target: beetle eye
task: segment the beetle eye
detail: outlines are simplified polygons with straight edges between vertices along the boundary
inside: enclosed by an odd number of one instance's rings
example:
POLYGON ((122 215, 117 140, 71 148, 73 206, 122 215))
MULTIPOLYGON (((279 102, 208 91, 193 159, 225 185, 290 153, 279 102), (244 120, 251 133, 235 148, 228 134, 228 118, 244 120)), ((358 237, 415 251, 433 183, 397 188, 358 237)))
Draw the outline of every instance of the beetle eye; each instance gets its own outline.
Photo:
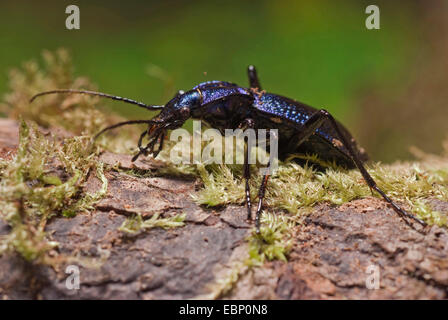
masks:
POLYGON ((189 117, 190 111, 191 110, 187 107, 182 107, 180 110, 180 114, 184 117, 187 118, 185 117, 189 117))

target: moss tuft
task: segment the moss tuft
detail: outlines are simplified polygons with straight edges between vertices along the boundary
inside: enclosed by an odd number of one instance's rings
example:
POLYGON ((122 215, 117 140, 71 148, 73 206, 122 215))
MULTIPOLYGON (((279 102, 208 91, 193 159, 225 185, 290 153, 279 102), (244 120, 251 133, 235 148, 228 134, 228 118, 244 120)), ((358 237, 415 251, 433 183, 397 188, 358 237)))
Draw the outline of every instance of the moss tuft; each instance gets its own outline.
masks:
MULTIPOLYGON (((269 210, 284 210, 289 214, 287 218, 279 212, 274 224, 272 213, 264 214, 260 236, 254 233, 249 237, 250 249, 250 263, 257 265, 266 260, 276 259, 285 260, 289 247, 289 238, 294 230, 294 226, 301 222, 316 204, 325 202, 338 205, 357 199, 372 196, 381 197, 371 191, 358 170, 344 170, 333 165, 327 168, 324 172, 316 170, 309 166, 301 166, 293 162, 280 163, 279 169, 271 176, 268 185, 265 200, 265 207, 269 210)), ((374 163, 369 165, 368 170, 380 187, 391 197, 405 208, 431 225, 447 226, 447 215, 434 210, 430 203, 431 199, 436 199, 448 201, 448 143, 445 143, 446 150, 444 155, 438 156, 418 153, 421 162, 399 163, 388 165, 374 163)), ((245 200, 245 194, 241 167, 223 165, 205 166, 198 165, 198 171, 205 187, 197 193, 194 197, 199 204, 210 206, 218 206, 232 204, 243 204, 245 200)), ((256 197, 261 178, 256 166, 252 166, 251 192, 252 200, 256 197)))
MULTIPOLYGON (((103 166, 94 160, 98 149, 90 143, 90 137, 105 126, 123 120, 117 116, 101 112, 100 98, 80 95, 49 95, 38 99, 30 105, 28 100, 38 92, 60 88, 97 90, 86 78, 74 78, 70 57, 64 49, 55 53, 45 52, 43 69, 34 61, 25 63, 21 69, 11 71, 10 76, 11 93, 5 96, 4 103, 0 104, 0 111, 15 119, 22 117, 44 127, 58 127, 74 133, 75 137, 60 139, 45 136, 34 127, 22 121, 20 128, 20 143, 16 157, 11 161, 0 161, 0 215, 12 226, 12 233, 1 238, 0 250, 16 250, 29 260, 42 259, 55 245, 47 240, 44 230, 46 222, 53 215, 73 216, 78 212, 92 209, 92 205, 106 193, 107 185, 103 166), (82 187, 89 173, 94 171, 102 183, 102 188, 95 195, 85 194, 82 187), (56 165, 61 172, 53 172, 48 164, 56 165)), ((282 163, 269 181, 265 201, 268 213, 263 215, 260 235, 253 233, 248 239, 250 257, 246 266, 254 266, 273 259, 285 260, 290 248, 290 239, 295 226, 319 203, 326 202, 336 205, 373 195, 358 170, 344 170, 331 163, 322 163, 314 156, 297 156, 303 160, 308 160, 327 168, 324 172, 290 162, 282 163), (284 213, 273 215, 274 209, 284 213)), ((448 201, 448 140, 442 156, 428 155, 416 149, 412 150, 420 162, 387 165, 371 164, 368 170, 384 191, 407 209, 429 223, 443 226, 447 226, 447 215, 433 210, 429 200, 434 199, 448 201)), ((232 204, 244 204, 244 186, 241 165, 221 165, 211 164, 189 165, 174 165, 168 160, 173 143, 168 141, 158 158, 166 162, 167 166, 159 170, 156 174, 200 176, 205 186, 193 197, 197 203, 211 207, 232 204)), ((99 138, 99 144, 111 151, 125 153, 136 151, 135 143, 138 133, 138 127, 130 127, 125 130, 99 138)), ((157 214, 146 221, 138 215, 125 221, 120 230, 131 233, 155 227, 177 227, 183 225, 184 215, 168 218, 160 218, 157 214)), ((256 198, 261 178, 256 166, 252 165, 251 198, 256 198)), ((143 175, 149 174, 130 170, 130 174, 143 175)))
POLYGON ((66 215, 71 216, 77 213, 91 209, 93 204, 103 196, 107 189, 107 181, 104 176, 103 165, 94 161, 95 149, 91 144, 86 143, 86 137, 67 138, 60 141, 53 137, 42 134, 35 126, 22 121, 19 130, 19 144, 17 153, 13 159, 8 161, 0 160, 0 217, 6 221, 12 228, 9 234, 0 238, 0 254, 5 251, 15 251, 19 253, 26 259, 31 261, 46 262, 52 261, 48 252, 57 245, 53 242, 48 240, 44 230, 46 224, 49 218, 56 215, 66 215), (83 193, 83 186, 89 174, 93 168, 102 183, 102 188, 95 194, 83 193), (58 168, 62 174, 58 176, 50 171, 58 168))
MULTIPOLYGON (((358 170, 348 170, 328 168, 325 172, 317 171, 311 167, 306 166, 302 167, 297 164, 291 162, 280 165, 269 181, 265 201, 267 207, 283 209, 294 215, 300 214, 308 210, 302 210, 312 207, 318 203, 327 202, 337 205, 361 198, 371 196, 372 192, 363 179, 358 170)), ((438 213, 431 210, 429 205, 425 211, 421 209, 423 203, 432 198, 443 200, 448 200, 448 167, 435 167, 428 163, 398 163, 391 165, 372 164, 368 169, 370 173, 385 192, 399 202, 404 204, 415 214, 431 223, 436 222, 440 225, 446 225, 446 220, 438 213)), ((199 167, 199 172, 205 187, 195 196, 196 202, 209 206, 215 206, 233 203, 239 204, 244 203, 244 186, 241 182, 241 170, 232 170, 231 166, 221 165, 207 170, 203 167, 199 167)), ((252 168, 253 178, 251 184, 251 189, 256 192, 261 176, 252 168)))
POLYGON ((131 217, 124 221, 119 230, 126 233, 132 234, 136 234, 144 230, 148 230, 150 229, 160 227, 158 228, 168 229, 180 227, 184 226, 185 214, 176 215, 171 217, 165 218, 161 218, 160 214, 156 213, 148 219, 144 220, 141 215, 138 214, 131 217))
MULTIPOLYGON (((0 113, 5 113, 9 118, 30 120, 45 128, 61 128, 76 135, 91 136, 107 126, 125 119, 109 112, 102 112, 105 100, 98 97, 76 94, 69 95, 65 94, 56 94, 39 97, 30 104, 29 100, 34 95, 41 92, 57 89, 80 89, 97 91, 97 89, 87 78, 74 76, 72 61, 68 51, 60 49, 55 52, 43 51, 43 69, 35 60, 24 63, 21 69, 14 69, 10 71, 9 80, 10 93, 5 95, 3 103, 0 103, 0 113)), ((121 153, 129 153, 135 151, 135 139, 139 132, 138 127, 131 126, 124 131, 115 132, 99 138, 98 143, 110 151, 121 153)))
POLYGON ((265 260, 276 260, 287 261, 286 257, 292 246, 291 231, 294 225, 294 223, 289 218, 284 215, 277 215, 270 213, 265 213, 261 220, 262 224, 259 234, 253 232, 249 238, 249 258, 246 263, 249 266, 258 266, 263 264, 265 260))

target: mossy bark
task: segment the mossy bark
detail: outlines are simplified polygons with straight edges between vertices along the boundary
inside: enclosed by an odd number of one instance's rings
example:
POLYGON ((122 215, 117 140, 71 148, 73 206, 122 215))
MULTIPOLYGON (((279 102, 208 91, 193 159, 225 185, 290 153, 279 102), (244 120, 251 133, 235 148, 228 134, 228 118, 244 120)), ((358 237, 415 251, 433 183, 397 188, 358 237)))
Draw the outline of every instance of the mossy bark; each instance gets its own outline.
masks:
MULTIPOLYGON (((74 218, 54 217, 48 222, 45 230, 50 239, 59 243, 57 254, 76 258, 70 262, 54 265, 43 265, 25 261, 18 254, 10 253, 0 256, 0 297, 8 299, 162 299, 207 298, 262 299, 372 299, 446 299, 448 294, 448 231, 434 225, 426 236, 410 228, 382 201, 374 197, 353 201, 337 207, 324 204, 318 205, 302 224, 295 227, 287 262, 273 261, 250 267, 245 262, 248 258, 248 239, 253 227, 246 220, 246 211, 244 207, 232 205, 218 209, 206 209, 196 204, 191 197, 200 187, 200 180, 166 176, 137 175, 130 172, 152 172, 164 165, 150 158, 131 164, 129 156, 103 152, 99 159, 110 165, 105 172, 108 183, 107 193, 91 212, 77 214, 74 218), (138 213, 144 218, 157 214, 167 218, 185 213, 184 226, 170 229, 155 228, 131 234, 118 230, 126 218, 138 213), (80 290, 67 290, 65 267, 70 264, 80 265, 80 290), (373 270, 379 270, 379 289, 368 289, 366 285, 373 270), (78 263, 95 260, 100 263, 78 263)), ((18 140, 18 123, 3 118, 0 122, 0 157, 7 160, 16 151, 18 140)), ((92 194, 101 188, 102 182, 92 173, 84 187, 92 194)), ((448 203, 433 199, 432 204, 443 214, 448 213, 448 203)), ((0 219, 0 235, 8 234, 10 226, 0 219)))

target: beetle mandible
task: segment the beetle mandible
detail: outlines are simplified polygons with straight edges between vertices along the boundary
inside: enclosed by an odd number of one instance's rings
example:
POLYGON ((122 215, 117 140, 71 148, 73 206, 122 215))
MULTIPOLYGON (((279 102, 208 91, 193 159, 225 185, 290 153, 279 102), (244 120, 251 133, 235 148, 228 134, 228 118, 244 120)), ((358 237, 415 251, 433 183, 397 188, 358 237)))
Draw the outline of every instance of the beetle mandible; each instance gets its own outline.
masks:
MULTIPOLYGON (((68 89, 62 89, 42 92, 32 97, 31 102, 38 96, 56 93, 75 93, 99 96, 136 105, 149 110, 161 110, 160 114, 149 120, 133 120, 121 122, 105 128, 95 135, 94 139, 108 130, 131 124, 148 124, 148 128, 141 135, 138 141, 139 152, 132 158, 133 162, 142 154, 146 156, 150 154, 156 157, 163 148, 164 138, 168 130, 179 128, 190 118, 198 119, 223 133, 225 129, 278 129, 278 158, 283 161, 293 154, 316 154, 321 160, 333 162, 348 169, 358 168, 369 187, 379 193, 382 197, 407 224, 413 226, 408 219, 415 221, 425 227, 427 223, 402 209, 379 188, 363 164, 369 159, 364 150, 358 146, 355 140, 344 126, 333 118, 329 112, 323 109, 318 110, 303 103, 275 94, 262 91, 255 67, 248 66, 249 88, 241 87, 233 83, 220 81, 210 81, 199 84, 187 92, 180 91, 167 103, 161 106, 149 105, 130 99, 98 92, 68 89), (141 146, 146 135, 149 140, 146 146, 141 146)), ((244 162, 245 193, 248 219, 252 219, 249 181, 250 177, 250 167, 248 161, 250 150, 246 146, 244 162)), ((260 233, 260 217, 266 188, 269 177, 269 172, 263 176, 258 195, 258 204, 255 216, 256 232, 260 233)))

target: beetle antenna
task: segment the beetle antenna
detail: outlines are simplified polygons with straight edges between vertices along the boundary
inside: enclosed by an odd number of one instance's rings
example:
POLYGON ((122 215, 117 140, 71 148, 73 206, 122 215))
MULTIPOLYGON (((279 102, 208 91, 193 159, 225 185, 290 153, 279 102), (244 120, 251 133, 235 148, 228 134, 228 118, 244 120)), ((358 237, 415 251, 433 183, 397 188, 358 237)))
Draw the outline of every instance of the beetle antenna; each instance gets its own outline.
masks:
POLYGON ((131 121, 126 121, 117 123, 113 125, 107 127, 103 129, 98 133, 94 136, 93 140, 96 140, 99 136, 105 132, 115 128, 120 127, 125 125, 136 124, 140 124, 145 123, 147 124, 156 123, 156 121, 150 120, 129 120, 131 121))
POLYGON ((132 104, 137 105, 148 110, 154 110, 163 108, 164 106, 151 105, 147 105, 141 102, 136 101, 131 99, 112 95, 104 93, 84 90, 66 89, 59 89, 57 90, 47 91, 39 93, 35 95, 30 99, 30 103, 34 101, 37 97, 49 94, 68 93, 73 93, 84 94, 103 97, 132 104))

